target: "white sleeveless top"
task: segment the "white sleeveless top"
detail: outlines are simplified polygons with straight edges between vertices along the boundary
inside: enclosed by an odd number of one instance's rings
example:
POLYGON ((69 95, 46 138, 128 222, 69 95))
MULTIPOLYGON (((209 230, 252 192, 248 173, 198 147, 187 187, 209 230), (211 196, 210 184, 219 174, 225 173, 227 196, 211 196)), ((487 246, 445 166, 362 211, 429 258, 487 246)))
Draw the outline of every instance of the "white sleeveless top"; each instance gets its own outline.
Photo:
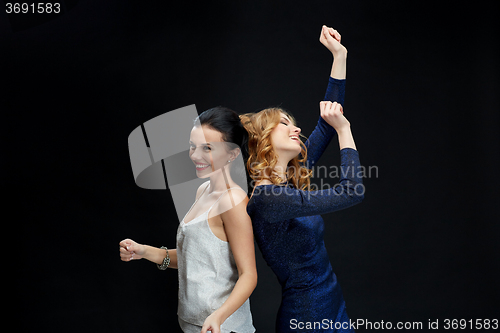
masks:
MULTIPOLYGON (((230 295, 238 278, 238 271, 229 243, 214 235, 208 223, 208 216, 211 209, 229 189, 223 193, 207 211, 187 223, 183 223, 186 217, 180 222, 177 233, 177 257, 179 284, 178 303, 178 317, 189 323, 202 326, 206 318, 221 306, 230 295)), ((238 309, 222 324, 221 328, 240 333, 251 333, 255 332, 252 322, 249 299, 238 309)), ((198 200, 197 199, 185 216, 189 213, 198 200)), ((231 189, 242 189, 237 186, 231 189)))

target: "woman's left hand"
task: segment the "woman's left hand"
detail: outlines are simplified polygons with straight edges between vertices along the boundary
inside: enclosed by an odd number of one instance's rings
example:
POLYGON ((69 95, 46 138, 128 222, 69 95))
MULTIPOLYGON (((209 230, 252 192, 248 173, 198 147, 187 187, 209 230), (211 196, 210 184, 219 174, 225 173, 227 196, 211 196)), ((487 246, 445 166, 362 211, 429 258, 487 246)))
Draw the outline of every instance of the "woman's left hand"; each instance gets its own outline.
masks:
POLYGON ((221 320, 220 319, 216 312, 213 313, 207 317, 202 327, 201 333, 207 333, 207 331, 214 333, 220 333, 221 320))
POLYGON ((320 101, 320 116, 330 125, 338 132, 346 128, 350 128, 350 124, 343 114, 343 106, 336 102, 326 101, 320 101))

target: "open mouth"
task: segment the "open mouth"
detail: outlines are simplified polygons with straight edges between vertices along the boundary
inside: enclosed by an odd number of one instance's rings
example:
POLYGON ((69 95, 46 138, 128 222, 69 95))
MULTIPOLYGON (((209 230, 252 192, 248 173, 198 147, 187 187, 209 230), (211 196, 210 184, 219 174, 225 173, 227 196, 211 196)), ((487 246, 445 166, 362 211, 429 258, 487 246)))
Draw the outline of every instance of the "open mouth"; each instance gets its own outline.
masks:
POLYGON ((196 169, 197 171, 201 171, 206 169, 211 165, 207 164, 194 164, 196 165, 196 169))
POLYGON ((294 135, 295 136, 290 136, 290 140, 291 139, 295 141, 300 142, 300 141, 299 137, 294 135))

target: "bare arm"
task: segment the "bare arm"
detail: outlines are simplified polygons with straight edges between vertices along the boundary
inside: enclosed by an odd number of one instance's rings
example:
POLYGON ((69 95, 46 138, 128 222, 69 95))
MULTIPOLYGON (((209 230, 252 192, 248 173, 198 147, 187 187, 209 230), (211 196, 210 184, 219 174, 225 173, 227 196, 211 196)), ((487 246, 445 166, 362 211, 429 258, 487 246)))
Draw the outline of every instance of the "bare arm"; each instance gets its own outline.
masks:
MULTIPOLYGON (((323 26, 319 40, 332 54, 333 58, 333 62, 324 99, 326 101, 336 102, 342 105, 344 104, 346 68, 347 50, 340 42, 341 36, 336 30, 323 26)), ((308 168, 313 168, 326 149, 332 138, 335 136, 336 132, 328 122, 324 118, 324 114, 322 113, 317 125, 305 143, 307 150, 307 160, 306 164, 308 168)))
MULTIPOLYGON (((247 213, 246 208, 248 201, 245 193, 241 191, 231 191, 230 195, 236 197, 233 202, 241 202, 233 208, 229 209, 222 207, 222 212, 221 217, 223 221, 226 234, 237 266, 239 277, 230 295, 220 308, 213 312, 205 321, 201 333, 205 333, 208 331, 219 332, 220 325, 232 314, 248 299, 255 288, 257 283, 257 276, 254 245, 253 232, 251 220, 247 213)), ((222 200, 222 205, 231 205, 230 200, 222 200)))
POLYGON ((330 75, 332 78, 339 79, 346 79, 346 68, 347 50, 341 43, 341 36, 339 32, 334 29, 330 27, 323 25, 319 40, 331 52, 334 58, 330 75))
POLYGON ((330 75, 332 78, 339 79, 345 79, 346 77, 346 66, 347 56, 347 52, 346 50, 345 54, 340 54, 334 57, 330 75))
POLYGON ((350 123, 343 114, 343 110, 341 105, 335 102, 326 101, 322 101, 320 104, 320 109, 321 117, 333 127, 337 131, 338 135, 340 149, 349 148, 356 149, 356 148, 350 127, 350 123))
MULTIPOLYGON (((321 117, 333 127, 334 127, 338 134, 340 149, 347 148, 357 149, 356 148, 350 128, 350 124, 343 115, 343 110, 341 105, 335 102, 333 103, 324 101, 320 103, 321 117)), ((346 75, 346 68, 347 50, 341 43, 341 37, 340 33, 332 28, 323 26, 320 36, 320 42, 332 52, 334 59, 331 71, 331 77, 337 79, 345 79, 346 75)))
MULTIPOLYGON (((164 262, 163 261, 166 256, 166 251, 167 250, 154 247, 148 245, 144 245, 145 249, 145 253, 143 257, 148 260, 159 265, 160 265, 164 262)), ((178 268, 177 263, 177 250, 175 249, 168 249, 168 254, 170 258, 170 263, 168 267, 169 268, 177 269, 178 268)))
MULTIPOLYGON (((148 260, 159 265, 163 264, 163 261, 167 254, 166 250, 159 248, 147 245, 140 244, 130 239, 126 239, 120 242, 120 256, 122 261, 128 261, 141 259, 143 258, 148 260)), ((168 249, 168 254, 170 258, 170 263, 168 267, 176 269, 178 268, 177 259, 177 249, 168 249)), ((196 201, 203 192, 208 186, 208 182, 204 182, 198 189, 196 195, 196 201)))
MULTIPOLYGON (((120 242, 120 254, 121 260, 127 262, 132 260, 136 260, 144 258, 154 263, 161 265, 163 261, 166 256, 166 251, 167 250, 147 245, 140 244, 130 239, 126 239, 120 242)), ((169 268, 177 269, 177 253, 176 249, 168 249, 168 253, 170 260, 169 268)))
POLYGON ((353 137, 350 127, 350 126, 346 128, 339 131, 336 132, 338 132, 338 136, 340 149, 341 150, 344 148, 351 148, 356 150, 356 146, 353 137))

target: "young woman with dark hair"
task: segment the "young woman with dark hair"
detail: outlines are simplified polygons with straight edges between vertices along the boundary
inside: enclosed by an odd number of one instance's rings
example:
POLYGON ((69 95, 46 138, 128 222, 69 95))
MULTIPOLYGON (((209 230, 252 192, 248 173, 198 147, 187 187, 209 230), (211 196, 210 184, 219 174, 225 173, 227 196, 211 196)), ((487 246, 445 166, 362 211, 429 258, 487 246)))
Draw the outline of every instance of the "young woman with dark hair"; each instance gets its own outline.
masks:
POLYGON ((244 163, 242 163, 243 177, 233 174, 238 172, 234 160, 241 154, 245 163, 248 157, 247 146, 248 134, 242 125, 238 114, 228 108, 218 107, 206 111, 199 115, 191 132, 189 143, 189 155, 196 169, 196 177, 209 179, 198 188, 194 203, 178 226, 176 249, 158 248, 137 243, 130 239, 126 239, 119 243, 121 260, 126 262, 143 258, 158 264, 160 269, 178 268, 179 284, 178 316, 180 326, 184 332, 203 333, 210 331, 214 333, 225 332, 250 333, 254 332, 248 299, 257 284, 253 235, 251 221, 246 211, 247 199, 246 184, 238 185, 234 179, 238 178, 246 180, 244 163))

